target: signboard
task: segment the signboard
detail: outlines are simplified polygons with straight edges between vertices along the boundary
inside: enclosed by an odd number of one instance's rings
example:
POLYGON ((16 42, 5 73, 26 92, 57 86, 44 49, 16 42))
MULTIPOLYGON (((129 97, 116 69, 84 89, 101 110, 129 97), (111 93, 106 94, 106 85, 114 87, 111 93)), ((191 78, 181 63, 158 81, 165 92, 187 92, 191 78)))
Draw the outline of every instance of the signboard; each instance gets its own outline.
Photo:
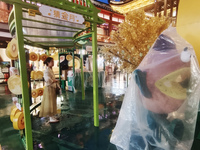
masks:
POLYGON ((86 46, 86 51, 91 52, 92 52, 92 46, 86 46))
POLYGON ((49 17, 54 19, 58 19, 64 21, 66 21, 79 24, 83 24, 84 20, 85 21, 83 16, 79 14, 74 13, 66 11, 52 7, 44 5, 41 5, 39 8, 39 10, 43 16, 49 17))

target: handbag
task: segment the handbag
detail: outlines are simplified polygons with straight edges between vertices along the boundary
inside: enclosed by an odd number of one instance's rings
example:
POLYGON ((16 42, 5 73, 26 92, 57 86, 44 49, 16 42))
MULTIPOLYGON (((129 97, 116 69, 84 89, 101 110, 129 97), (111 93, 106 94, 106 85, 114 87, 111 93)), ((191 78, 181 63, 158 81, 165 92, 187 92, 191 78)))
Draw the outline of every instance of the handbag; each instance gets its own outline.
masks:
POLYGON ((56 87, 56 94, 59 95, 60 93, 60 88, 57 82, 56 87))

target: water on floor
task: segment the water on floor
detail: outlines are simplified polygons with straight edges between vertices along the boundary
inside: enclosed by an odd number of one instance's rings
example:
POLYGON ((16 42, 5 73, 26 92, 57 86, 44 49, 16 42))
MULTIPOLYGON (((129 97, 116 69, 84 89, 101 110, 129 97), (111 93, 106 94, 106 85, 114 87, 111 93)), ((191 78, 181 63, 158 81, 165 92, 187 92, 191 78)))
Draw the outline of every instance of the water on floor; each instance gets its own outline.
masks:
MULTIPOLYGON (((56 123, 49 123, 49 118, 39 118, 36 111, 32 113, 36 113, 31 116, 32 124, 32 132, 33 136, 34 150, 38 150, 42 149, 49 150, 114 150, 117 148, 109 142, 111 134, 116 122, 123 99, 124 94, 127 86, 126 77, 122 74, 118 74, 115 76, 111 75, 107 77, 103 88, 99 88, 99 127, 94 127, 93 114, 93 93, 92 88, 85 88, 85 100, 82 100, 82 95, 81 91, 76 91, 75 93, 64 91, 62 93, 57 100, 58 109, 58 113, 57 117, 59 118, 60 122, 56 123)), ((23 143, 20 136, 21 135, 19 131, 13 129, 12 124, 10 120, 10 110, 13 105, 12 102, 12 96, 8 89, 6 84, 0 84, 0 99, 1 103, 0 108, 0 145, 3 150, 24 150, 23 143)))

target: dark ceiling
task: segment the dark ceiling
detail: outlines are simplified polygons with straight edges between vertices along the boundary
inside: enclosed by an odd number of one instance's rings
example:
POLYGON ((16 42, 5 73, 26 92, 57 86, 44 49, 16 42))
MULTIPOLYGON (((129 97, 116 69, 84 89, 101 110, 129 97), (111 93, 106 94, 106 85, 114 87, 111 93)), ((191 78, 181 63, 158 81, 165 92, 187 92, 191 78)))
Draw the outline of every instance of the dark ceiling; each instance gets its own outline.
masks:
POLYGON ((8 25, 6 24, 0 23, 0 48, 6 48, 7 47, 7 43, 12 39, 8 29, 6 29, 8 25), (5 36, 6 33, 7 36, 5 36))

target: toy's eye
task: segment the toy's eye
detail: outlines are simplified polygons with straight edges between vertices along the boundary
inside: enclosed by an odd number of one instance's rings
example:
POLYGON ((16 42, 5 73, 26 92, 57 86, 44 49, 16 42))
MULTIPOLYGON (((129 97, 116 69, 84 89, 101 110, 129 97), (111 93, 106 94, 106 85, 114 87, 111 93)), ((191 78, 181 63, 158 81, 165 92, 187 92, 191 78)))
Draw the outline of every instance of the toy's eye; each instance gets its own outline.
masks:
POLYGON ((152 94, 147 85, 146 78, 146 72, 141 71, 140 69, 137 69, 134 71, 135 75, 135 79, 136 83, 138 86, 143 96, 147 98, 152 98, 152 94))
POLYGON ((176 46, 173 40, 169 37, 163 34, 161 34, 156 41, 153 47, 154 50, 159 51, 164 51, 162 52, 168 51, 172 49, 176 49, 176 46))
POLYGON ((182 50, 180 58, 182 62, 189 62, 191 57, 191 54, 189 50, 188 51, 188 47, 185 47, 183 51, 182 50))

